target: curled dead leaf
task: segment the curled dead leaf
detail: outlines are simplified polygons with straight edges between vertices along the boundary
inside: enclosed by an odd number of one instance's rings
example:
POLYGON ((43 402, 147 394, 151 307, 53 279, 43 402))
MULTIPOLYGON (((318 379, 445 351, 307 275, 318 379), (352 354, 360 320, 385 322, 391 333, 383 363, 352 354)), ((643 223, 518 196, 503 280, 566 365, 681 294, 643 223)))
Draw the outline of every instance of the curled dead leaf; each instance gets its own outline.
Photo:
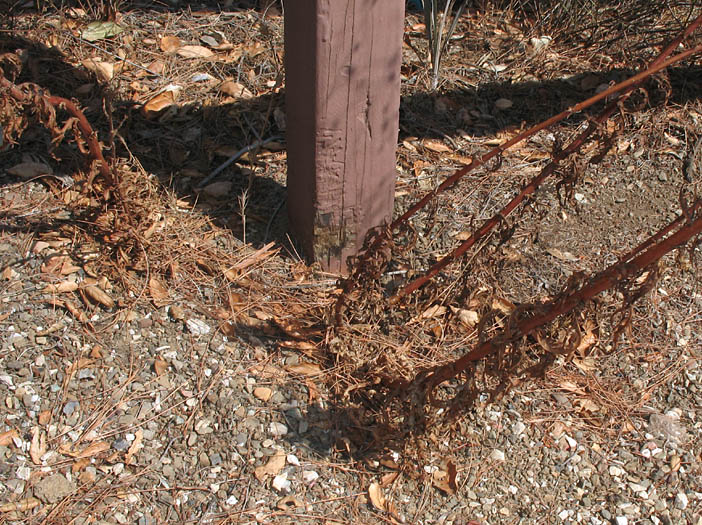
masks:
POLYGON ((253 93, 247 89, 244 85, 238 82, 231 80, 226 80, 219 85, 219 91, 233 98, 250 99, 254 97, 253 93))
POLYGON ((166 372, 168 368, 168 364, 163 358, 159 357, 157 357, 154 362, 154 370, 158 377, 162 375, 166 372))
POLYGON ((105 307, 109 309, 113 308, 115 304, 113 299, 104 291, 96 285, 86 285, 82 289, 86 295, 92 302, 100 304, 105 307))
POLYGON ((457 485, 456 481, 457 471, 455 464, 449 460, 446 467, 446 470, 438 470, 433 473, 432 478, 432 484, 437 488, 450 495, 454 495, 457 490, 457 485))
POLYGON ((302 502, 291 495, 290 495, 283 498, 277 502, 277 508, 284 511, 296 508, 303 506, 302 502))
POLYGON ((145 117, 149 119, 155 119, 161 112, 175 104, 175 92, 171 90, 167 90, 160 93, 152 98, 144 104, 142 111, 145 117))
POLYGON ((175 51, 180 48, 182 44, 181 40, 177 37, 173 35, 167 35, 162 37, 159 43, 159 46, 162 51, 168 53, 175 51))
POLYGON ((108 82, 114 77, 114 63, 106 62, 98 58, 90 58, 82 61, 82 65, 88 70, 95 74, 99 81, 108 82))
POLYGON ((44 288, 44 292, 49 293, 69 293, 77 290, 79 286, 77 282, 73 281, 64 281, 57 283, 50 283, 44 288))
POLYGON ((431 151, 440 153, 445 152, 450 152, 451 148, 438 140, 426 139, 422 143, 425 148, 431 151))
POLYGON ((161 307, 166 305, 171 302, 167 288, 157 277, 152 276, 149 280, 149 291, 152 299, 156 307, 161 307))
POLYGON ((14 429, 1 433, 0 434, 0 446, 6 446, 10 445, 13 441, 13 439, 19 437, 18 431, 14 429))
POLYGON ((387 511, 387 503, 385 498, 381 487, 377 482, 373 482, 369 487, 368 492, 370 501, 374 507, 378 510, 383 511, 387 511))
POLYGON ((30 447, 30 456, 34 464, 38 465, 42 465, 41 457, 46 453, 47 449, 47 445, 46 434, 39 429, 39 427, 34 427, 32 431, 32 439, 30 447))
POLYGON ((83 458, 87 458, 96 456, 105 451, 110 450, 110 443, 103 441, 95 442, 80 450, 74 450, 71 445, 67 444, 63 445, 59 448, 59 453, 78 459, 83 458))
POLYGON ((135 432, 135 437, 127 452, 125 459, 125 464, 130 465, 134 463, 134 457, 143 447, 143 431, 144 430, 140 429, 135 432))
POLYGON ((297 374, 309 376, 321 374, 321 366, 315 363, 306 362, 302 362, 295 365, 291 365, 286 367, 288 371, 297 374))
POLYGON ((254 474, 259 482, 263 482, 268 477, 277 475, 285 465, 286 459, 286 453, 282 450, 277 450, 275 454, 269 458, 267 464, 254 468, 254 474))
POLYGON ((178 55, 184 58, 209 58, 214 56, 214 52, 208 48, 203 46, 195 45, 187 45, 185 46, 179 47, 176 51, 178 55))

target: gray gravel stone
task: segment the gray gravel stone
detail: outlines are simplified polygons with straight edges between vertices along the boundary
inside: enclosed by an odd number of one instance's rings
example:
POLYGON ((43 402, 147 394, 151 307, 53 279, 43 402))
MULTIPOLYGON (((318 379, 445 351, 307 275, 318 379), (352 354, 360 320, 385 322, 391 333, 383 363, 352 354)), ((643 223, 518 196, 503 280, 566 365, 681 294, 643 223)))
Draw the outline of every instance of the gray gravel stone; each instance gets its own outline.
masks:
POLYGON ((34 495, 44 503, 52 504, 61 500, 75 491, 77 486, 71 481, 69 481, 64 475, 56 473, 48 476, 39 481, 34 487, 34 495))

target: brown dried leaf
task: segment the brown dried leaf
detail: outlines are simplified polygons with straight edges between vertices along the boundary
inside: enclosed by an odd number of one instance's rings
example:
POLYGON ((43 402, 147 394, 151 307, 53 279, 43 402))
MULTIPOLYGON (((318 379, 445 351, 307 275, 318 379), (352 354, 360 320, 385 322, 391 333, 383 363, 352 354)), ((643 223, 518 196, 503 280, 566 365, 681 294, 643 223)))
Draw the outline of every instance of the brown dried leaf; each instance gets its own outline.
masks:
POLYGON ((226 80, 218 86, 219 91, 233 98, 250 99, 254 97, 253 93, 252 93, 242 84, 238 82, 231 80, 226 80))
POLYGON ((134 463, 134 457, 143 447, 143 431, 144 430, 140 429, 135 432, 135 437, 125 456, 125 464, 130 465, 134 463))
POLYGON ((73 263, 69 256, 65 255, 57 255, 49 258, 43 263, 40 269, 44 273, 59 275, 69 275, 82 269, 73 263))
POLYGON ((294 497, 295 496, 290 495, 279 500, 277 504, 277 508, 284 511, 300 507, 304 505, 304 503, 294 497))
POLYGON ((156 277, 152 276, 149 280, 149 290, 150 294, 155 306, 160 307, 164 306, 170 303, 170 299, 167 287, 156 277))
POLYGON ((450 147, 440 141, 431 139, 425 139, 422 143, 425 148, 438 153, 448 152, 452 151, 450 147))
POLYGON ((77 473, 83 470, 93 462, 90 458, 81 458, 74 462, 71 468, 72 473, 77 473))
POLYGON ((548 248, 546 251, 551 255, 559 259, 564 261, 575 262, 579 260, 579 258, 571 253, 567 251, 562 251, 556 248, 548 248))
POLYGON ((100 304, 105 307, 109 309, 113 308, 115 304, 113 299, 104 291, 96 285, 88 285, 81 288, 92 302, 100 304))
POLYGON ((588 398, 583 398, 575 400, 575 405, 582 411, 593 413, 599 412, 601 407, 588 398))
POLYGON ((300 363, 295 365, 291 365, 286 367, 289 372, 297 374, 309 376, 321 374, 322 371, 320 365, 315 363, 305 362, 300 363))
POLYGON ((95 442, 80 450, 74 450, 70 444, 62 445, 59 449, 59 453, 78 459, 83 458, 87 458, 96 456, 105 451, 110 450, 110 443, 103 441, 95 442))
POLYGON ((165 109, 175 104, 175 92, 171 90, 167 90, 153 97, 143 105, 142 111, 146 118, 152 119, 156 117, 165 109))
POLYGON ((369 487, 368 492, 370 500, 373 506, 378 510, 383 511, 387 511, 387 503, 384 496, 382 489, 377 482, 373 482, 369 487))
POLYGON ((175 51, 180 48, 182 44, 181 40, 177 37, 172 35, 167 35, 162 37, 159 43, 160 49, 164 52, 169 53, 175 51))
POLYGON ((254 473, 255 476, 259 482, 263 482, 268 476, 275 476, 282 470, 285 465, 286 459, 286 453, 282 450, 277 450, 275 455, 271 456, 266 464, 255 468, 254 473))
POLYGON ((113 77, 115 68, 113 63, 103 61, 98 58, 90 58, 82 61, 82 65, 97 76, 98 80, 105 82, 109 82, 113 77))
POLYGON ((158 377, 162 375, 166 372, 168 368, 168 364, 163 358, 159 357, 157 357, 154 362, 154 370, 158 377))
POLYGON ((52 306, 64 308, 69 311, 72 315, 82 323, 87 323, 88 319, 87 315, 81 310, 72 302, 68 300, 62 300, 55 298, 53 298, 46 302, 52 306))
POLYGON ((209 58, 214 56, 214 52, 208 48, 203 46, 197 45, 188 45, 178 48, 176 52, 178 55, 184 58, 209 58))
POLYGON ((386 487, 393 483, 396 480, 400 473, 396 471, 394 472, 389 472, 382 476, 380 484, 381 487, 386 487))
POLYGON ((77 282, 68 280, 57 283, 50 283, 44 288, 44 292, 49 293, 69 293, 77 290, 79 286, 77 282))
POLYGON ((439 305, 432 305, 424 311, 421 315, 421 319, 428 319, 443 316, 447 310, 445 306, 439 305))
POLYGON ((42 503, 39 499, 32 497, 15 502, 7 503, 0 506, 0 512, 6 513, 15 512, 26 512, 40 505, 42 503))
POLYGON ((42 465, 41 457, 46 453, 47 447, 46 438, 46 434, 39 429, 39 427, 34 427, 32 431, 32 439, 30 447, 30 456, 34 464, 38 465, 42 465))
POLYGON ((456 476, 457 474, 456 465, 449 460, 446 471, 436 470, 432 476, 432 484, 439 489, 450 495, 454 495, 457 490, 456 476))
POLYGON ((473 310, 454 308, 456 307, 451 307, 452 312, 457 316, 461 323, 470 328, 472 328, 478 324, 479 320, 479 316, 477 312, 473 310))
POLYGON ((2 433, 0 433, 0 446, 6 446, 10 445, 13 441, 13 439, 19 437, 19 434, 17 430, 13 429, 2 433))

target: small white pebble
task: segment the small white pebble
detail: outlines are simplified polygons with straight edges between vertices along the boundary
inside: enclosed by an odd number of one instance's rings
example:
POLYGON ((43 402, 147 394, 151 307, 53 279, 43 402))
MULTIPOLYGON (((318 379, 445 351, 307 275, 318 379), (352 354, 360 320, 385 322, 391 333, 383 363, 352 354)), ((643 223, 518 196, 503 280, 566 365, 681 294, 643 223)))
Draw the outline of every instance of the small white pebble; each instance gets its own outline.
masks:
POLYGON ((296 455, 290 454, 288 454, 286 459, 289 464, 300 467, 300 462, 296 455))
POLYGON ((227 498, 226 503, 229 506, 233 506, 237 504, 239 500, 233 495, 232 495, 227 498))
POLYGON ((287 473, 283 473, 276 476, 273 480, 272 485, 274 489, 280 492, 289 492, 291 489, 291 482, 287 478, 287 473))
POLYGON ((315 471, 311 471, 305 470, 302 474, 303 480, 307 483, 311 483, 318 479, 319 478, 319 474, 315 471))
POLYGON ((505 456, 504 452, 498 449, 494 449, 491 454, 490 457, 492 460, 497 461, 504 462, 505 460, 505 456))
POLYGON ((628 520, 626 516, 618 516, 614 519, 616 520, 616 525, 628 525, 628 520))
POLYGON ((689 502, 686 494, 682 492, 681 492, 676 495, 675 502, 675 507, 681 510, 683 510, 687 508, 689 502))
POLYGON ((272 422, 269 428, 269 432, 274 436, 278 437, 286 435, 288 432, 287 426, 279 422, 272 422))
POLYGON ((569 513, 567 509, 566 511, 565 509, 559 513, 558 516, 561 520, 565 520, 569 517, 569 513))

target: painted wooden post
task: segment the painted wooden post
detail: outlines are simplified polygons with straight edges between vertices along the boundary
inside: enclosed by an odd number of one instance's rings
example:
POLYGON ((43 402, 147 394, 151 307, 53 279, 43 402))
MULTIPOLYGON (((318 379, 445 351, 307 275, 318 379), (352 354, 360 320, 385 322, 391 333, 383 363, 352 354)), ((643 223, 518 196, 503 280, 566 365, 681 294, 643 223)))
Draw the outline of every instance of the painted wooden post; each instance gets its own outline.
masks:
POLYGON ((287 136, 288 153, 287 200, 290 228, 310 259, 320 262, 324 269, 345 274, 347 257, 358 253, 368 230, 391 219, 396 175, 395 160, 399 118, 401 49, 404 19, 404 0, 284 0, 287 136))

